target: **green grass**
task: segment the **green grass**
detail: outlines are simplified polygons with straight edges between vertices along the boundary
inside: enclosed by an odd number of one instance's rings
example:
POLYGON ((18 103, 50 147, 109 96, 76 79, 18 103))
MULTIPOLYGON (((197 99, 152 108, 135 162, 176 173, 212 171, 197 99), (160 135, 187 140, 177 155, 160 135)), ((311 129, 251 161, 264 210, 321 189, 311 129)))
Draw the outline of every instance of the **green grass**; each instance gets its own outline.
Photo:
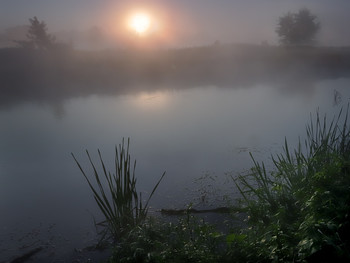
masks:
POLYGON ((267 172, 264 163, 259 163, 253 159, 254 166, 249 174, 241 175, 234 180, 242 196, 241 203, 247 214, 248 228, 241 231, 245 238, 236 243, 231 253, 243 255, 246 261, 253 262, 300 262, 304 260, 314 262, 321 260, 331 260, 337 262, 350 259, 350 235, 349 231, 350 201, 350 136, 347 124, 349 114, 345 113, 344 122, 341 124, 342 110, 339 115, 327 123, 326 115, 322 120, 316 113, 316 120, 311 119, 306 131, 307 137, 304 148, 300 144, 295 150, 291 152, 286 139, 283 153, 272 157, 274 168, 272 172, 267 172))
MULTIPOLYGON (((136 179, 127 172, 121 171, 130 171, 130 159, 127 146, 126 153, 123 144, 120 148, 117 160, 117 174, 123 174, 127 183, 119 186, 118 190, 110 190, 112 196, 118 197, 119 191, 124 193, 121 200, 115 197, 113 205, 108 203, 98 174, 88 153, 90 162, 95 172, 95 177, 100 193, 96 190, 77 162, 94 193, 95 198, 109 223, 116 233, 122 228, 127 230, 117 241, 109 262, 175 262, 330 262, 350 262, 350 133, 348 125, 348 107, 345 115, 342 111, 329 122, 326 117, 321 118, 318 112, 306 128, 306 140, 292 150, 285 139, 283 152, 272 157, 272 171, 267 171, 266 165, 255 160, 251 154, 253 165, 250 171, 233 179, 241 196, 238 202, 246 220, 225 233, 217 231, 215 227, 201 219, 190 215, 189 211, 173 224, 159 219, 146 218, 147 206, 141 204, 134 188, 136 179), (134 219, 132 228, 123 226, 130 218, 134 219), (115 211, 126 211, 120 214, 115 211)), ((99 153, 105 179, 109 182, 122 180, 107 173, 99 153)), ((109 183, 109 189, 114 189, 113 184, 109 183)), ((151 197, 160 182, 159 181, 152 192, 151 197)), ((228 223, 233 225, 234 221, 228 223)))
POLYGON ((137 192, 136 185, 137 180, 135 176, 136 160, 131 165, 131 158, 129 152, 130 138, 125 147, 123 138, 123 142, 115 150, 115 167, 114 174, 107 170, 99 149, 98 151, 99 159, 103 172, 99 172, 91 158, 90 153, 86 151, 87 156, 93 170, 93 177, 95 182, 93 182, 77 160, 73 153, 72 155, 75 161, 86 180, 93 193, 94 198, 99 208, 105 217, 105 221, 101 224, 106 227, 107 232, 116 240, 138 225, 142 223, 146 218, 149 206, 149 202, 164 176, 165 171, 154 187, 145 204, 143 202, 141 193, 137 192))
POLYGON ((108 262, 122 262, 126 263, 147 262, 171 263, 194 262, 210 263, 215 262, 220 262, 221 254, 217 253, 220 249, 224 236, 220 233, 216 231, 214 226, 187 213, 185 216, 180 218, 176 223, 165 222, 160 219, 150 218, 142 225, 134 229, 115 246, 112 256, 108 262))

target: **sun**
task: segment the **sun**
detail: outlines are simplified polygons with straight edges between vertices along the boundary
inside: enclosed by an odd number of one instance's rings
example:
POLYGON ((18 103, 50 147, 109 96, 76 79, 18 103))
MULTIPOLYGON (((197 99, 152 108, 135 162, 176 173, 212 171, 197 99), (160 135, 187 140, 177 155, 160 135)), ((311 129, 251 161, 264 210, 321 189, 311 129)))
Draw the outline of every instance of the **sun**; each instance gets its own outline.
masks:
POLYGON ((151 21, 150 16, 144 13, 138 13, 131 16, 130 22, 129 26, 130 24, 131 29, 135 31, 137 34, 141 35, 145 35, 150 29, 151 25, 151 21))

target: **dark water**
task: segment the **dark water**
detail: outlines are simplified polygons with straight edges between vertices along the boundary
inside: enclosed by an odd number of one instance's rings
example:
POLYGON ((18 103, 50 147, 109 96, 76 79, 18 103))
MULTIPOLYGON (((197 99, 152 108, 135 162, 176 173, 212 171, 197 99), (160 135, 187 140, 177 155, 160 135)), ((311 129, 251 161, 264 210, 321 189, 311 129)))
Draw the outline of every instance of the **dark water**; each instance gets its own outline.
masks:
POLYGON ((95 95, 68 98, 58 103, 35 103, 30 100, 1 108, 0 113, 0 207, 1 215, 0 228, 0 262, 39 246, 46 246, 39 259, 57 262, 70 262, 72 256, 83 257, 79 250, 96 242, 93 218, 102 219, 88 187, 70 155, 72 151, 85 167, 89 167, 83 150, 88 149, 97 161, 96 149, 100 149, 108 165, 112 169, 114 146, 120 143, 123 137, 131 137, 131 154, 137 161, 138 190, 147 193, 165 170, 167 173, 152 202, 153 209, 182 207, 187 203, 216 202, 225 194, 233 194, 233 185, 228 177, 251 167, 250 152, 259 160, 269 161, 269 154, 280 152, 286 136, 291 145, 296 145, 299 135, 303 136, 310 117, 319 108, 321 114, 325 112, 331 117, 350 101, 350 79, 340 78, 331 80, 322 80, 303 86, 289 87, 266 85, 256 85, 249 87, 220 88, 213 86, 178 89, 174 87, 163 87, 151 92, 139 92, 117 96, 95 95))

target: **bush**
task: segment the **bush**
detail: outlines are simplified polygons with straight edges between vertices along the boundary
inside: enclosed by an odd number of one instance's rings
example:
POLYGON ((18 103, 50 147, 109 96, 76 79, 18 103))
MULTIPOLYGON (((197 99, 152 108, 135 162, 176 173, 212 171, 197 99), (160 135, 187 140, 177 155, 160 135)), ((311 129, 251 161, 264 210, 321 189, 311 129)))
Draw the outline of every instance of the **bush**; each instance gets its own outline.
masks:
POLYGON ((115 246, 113 255, 109 261, 110 263, 115 262, 136 263, 140 262, 144 263, 153 262, 165 263, 170 262, 174 263, 189 262, 200 262, 202 263, 223 262, 220 260, 222 253, 218 252, 223 249, 224 235, 216 231, 214 226, 207 223, 202 220, 188 214, 186 216, 179 219, 177 223, 167 223, 150 217, 144 224, 133 230, 115 246))
POLYGON ((315 43, 315 36, 318 32, 320 28, 320 24, 317 20, 317 17, 311 13, 308 9, 304 8, 295 13, 289 13, 279 18, 277 27, 276 32, 280 38, 280 42, 285 45, 309 45, 315 43))
POLYGON ((242 196, 241 202, 247 214, 247 221, 249 228, 242 230, 241 234, 245 237, 235 241, 229 253, 232 257, 238 254, 245 257, 245 262, 299 262, 305 260, 311 262, 336 262, 350 260, 350 220, 350 134, 347 125, 347 112, 343 125, 340 124, 342 110, 327 126, 326 116, 322 121, 317 113, 315 125, 311 119, 311 124, 307 126, 307 138, 305 142, 305 149, 303 150, 300 142, 298 148, 291 153, 286 140, 283 153, 272 158, 275 170, 269 174, 266 170, 264 163, 257 163, 253 157, 254 166, 249 174, 239 176, 235 182, 242 196))

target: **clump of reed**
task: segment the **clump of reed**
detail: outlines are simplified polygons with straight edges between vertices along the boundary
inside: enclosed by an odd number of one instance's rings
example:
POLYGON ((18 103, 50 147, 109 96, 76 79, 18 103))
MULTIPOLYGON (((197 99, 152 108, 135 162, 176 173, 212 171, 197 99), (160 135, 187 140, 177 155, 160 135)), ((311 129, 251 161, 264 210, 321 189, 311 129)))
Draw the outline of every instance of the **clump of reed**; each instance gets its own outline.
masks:
POLYGON ((348 109, 344 117, 342 110, 328 124, 326 116, 322 119, 317 111, 315 123, 311 117, 311 122, 306 128, 305 148, 301 146, 301 141, 295 150, 291 152, 286 139, 284 146, 283 153, 272 157, 274 168, 272 172, 268 172, 263 162, 259 163, 252 157, 254 165, 250 172, 234 179, 242 197, 241 202, 247 214, 248 228, 230 236, 231 240, 236 236, 242 237, 232 245, 231 256, 241 255, 246 262, 318 262, 322 260, 330 260, 339 262, 350 260, 350 131, 347 125, 348 117, 348 109))
POLYGON ((135 175, 136 159, 132 165, 129 151, 130 139, 128 139, 126 147, 123 139, 122 143, 115 147, 115 169, 113 173, 107 170, 100 151, 98 150, 99 161, 103 172, 99 172, 88 151, 86 150, 88 159, 93 171, 93 177, 95 182, 91 179, 73 154, 72 155, 75 161, 86 180, 93 193, 94 198, 105 219, 101 224, 106 227, 106 234, 109 233, 115 239, 122 236, 135 227, 142 223, 146 218, 149 207, 149 202, 164 176, 166 175, 164 171, 144 204, 141 193, 137 191, 136 186, 137 179, 135 175))

